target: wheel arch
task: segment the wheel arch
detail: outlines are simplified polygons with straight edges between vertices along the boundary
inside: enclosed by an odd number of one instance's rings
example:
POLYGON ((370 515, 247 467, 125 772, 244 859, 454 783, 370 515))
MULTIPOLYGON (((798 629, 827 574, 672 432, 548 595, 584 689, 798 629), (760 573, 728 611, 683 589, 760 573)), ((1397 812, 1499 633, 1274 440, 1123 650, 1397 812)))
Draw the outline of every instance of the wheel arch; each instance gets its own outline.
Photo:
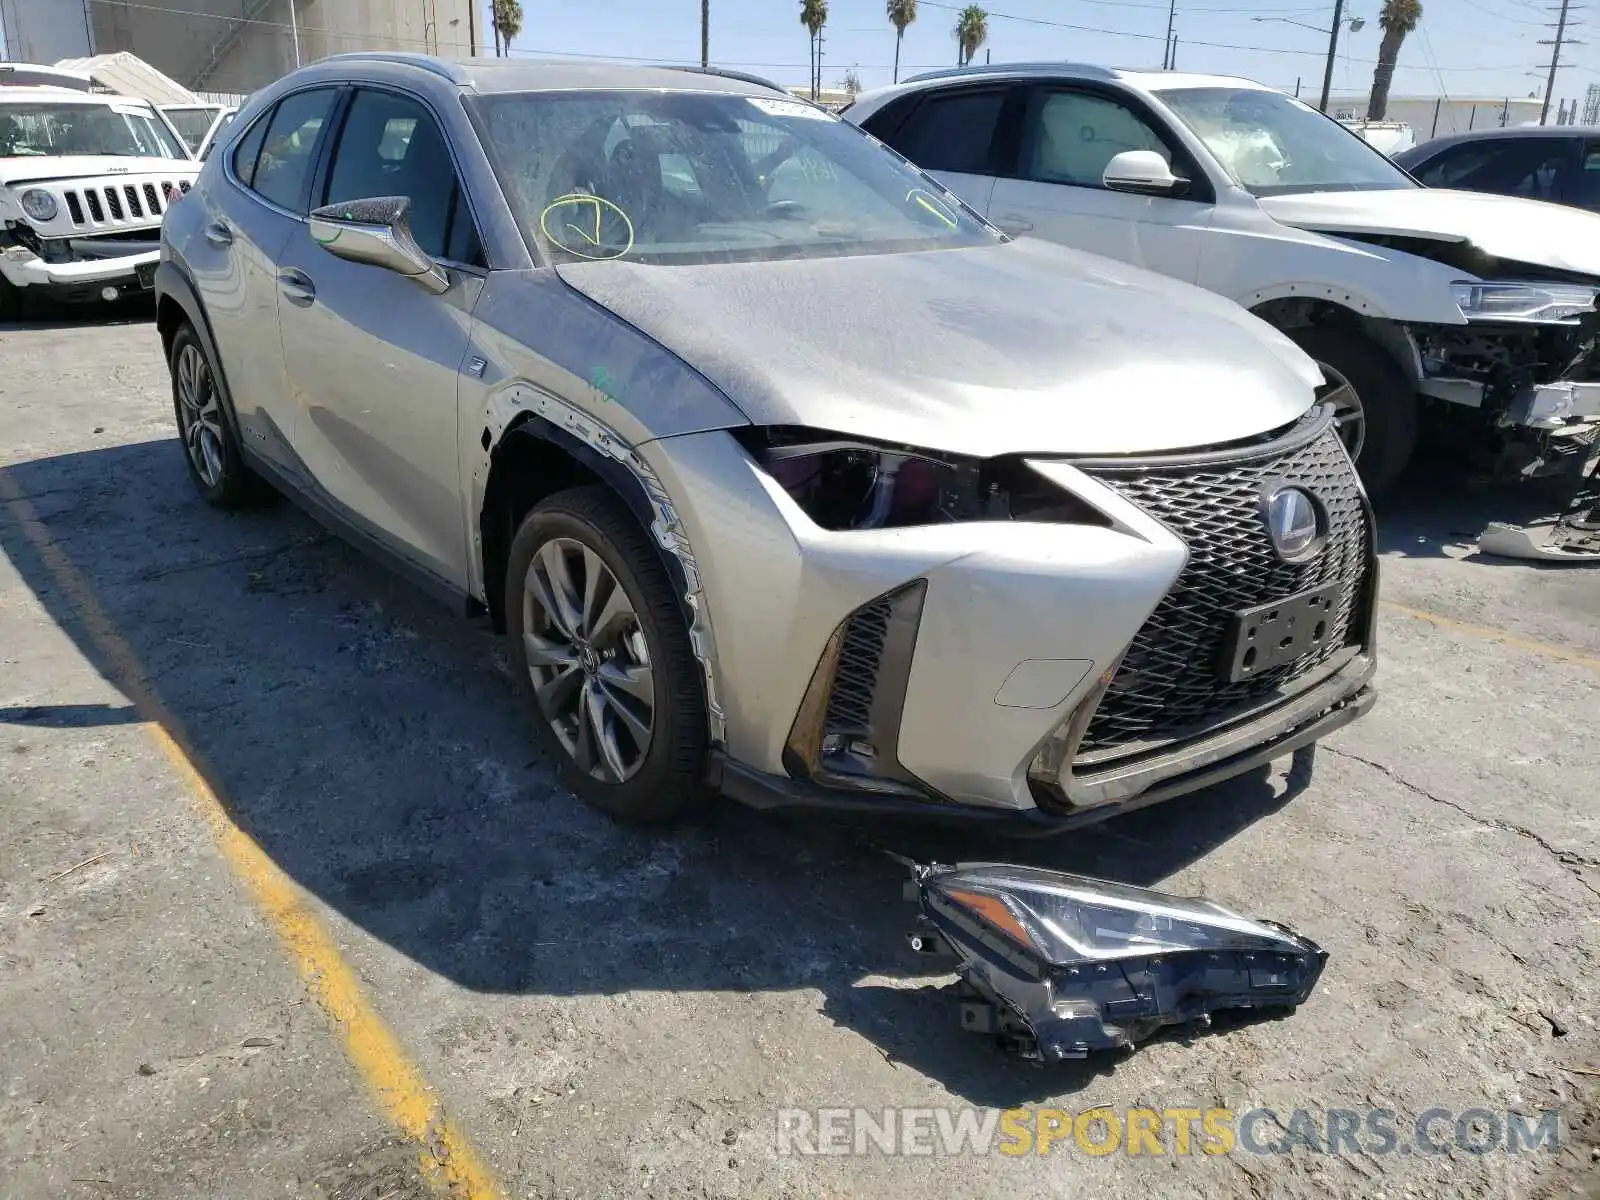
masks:
MULTIPOLYGON (((1385 351, 1414 385, 1423 375, 1420 353, 1406 325, 1373 314, 1370 305, 1357 305, 1347 302, 1356 298, 1346 295, 1323 295, 1291 290, 1284 294, 1254 303, 1247 311, 1285 333, 1314 325, 1339 325, 1357 333, 1385 351)), ((1332 292, 1336 289, 1321 288, 1318 292, 1332 292)))
POLYGON ((611 429, 571 404, 523 384, 501 392, 491 404, 479 443, 483 452, 473 479, 475 561, 485 606, 496 632, 506 631, 504 600, 510 544, 527 513, 542 500, 570 487, 601 483, 620 498, 646 531, 675 588, 694 654, 701 665, 712 744, 721 745, 725 739, 725 719, 718 701, 716 654, 698 564, 682 524, 659 478, 632 446, 611 429))

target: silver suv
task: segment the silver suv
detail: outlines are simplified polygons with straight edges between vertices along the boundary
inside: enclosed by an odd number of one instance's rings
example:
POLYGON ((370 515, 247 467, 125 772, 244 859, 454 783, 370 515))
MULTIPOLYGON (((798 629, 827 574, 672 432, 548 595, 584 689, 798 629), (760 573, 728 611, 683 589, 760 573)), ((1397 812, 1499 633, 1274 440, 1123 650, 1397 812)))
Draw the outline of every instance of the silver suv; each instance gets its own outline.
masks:
POLYGON ((624 820, 677 815, 710 783, 745 801, 997 818, 1064 827, 1197 787, 1309 743, 1371 705, 1374 566, 1367 502, 1327 410, 1314 404, 1315 366, 1285 337, 1219 298, 1140 270, 1051 246, 1013 243, 941 187, 847 123, 759 81, 702 72, 366 54, 338 57, 290 75, 245 105, 164 229, 158 325, 172 370, 176 417, 195 483, 212 504, 245 504, 270 484, 505 634, 540 739, 581 797, 624 820))

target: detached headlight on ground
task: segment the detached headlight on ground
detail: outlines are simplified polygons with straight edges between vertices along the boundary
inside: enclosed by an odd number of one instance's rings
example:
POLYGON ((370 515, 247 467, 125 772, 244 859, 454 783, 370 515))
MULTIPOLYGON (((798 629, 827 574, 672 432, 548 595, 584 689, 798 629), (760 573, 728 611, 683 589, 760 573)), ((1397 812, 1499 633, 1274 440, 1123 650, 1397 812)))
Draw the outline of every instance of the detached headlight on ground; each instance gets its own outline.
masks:
POLYGON ((1515 283, 1461 283, 1452 284, 1453 297, 1463 316, 1469 320, 1502 321, 1525 323, 1550 323, 1571 322, 1584 315, 1595 311, 1596 290, 1588 286, 1558 283, 1523 284, 1515 283))
POLYGON ((55 218, 58 211, 58 205, 54 195, 44 190, 35 188, 23 191, 19 198, 20 205, 24 212, 30 219, 41 222, 46 222, 55 218))
POLYGON ((1206 1024, 1218 1009, 1293 1009, 1309 996, 1328 956, 1316 944, 1277 924, 1249 919, 1213 903, 1056 871, 1000 864, 915 866, 914 885, 923 915, 910 941, 920 953, 952 954, 967 991, 961 1019, 968 1029, 991 1034, 1025 1058, 1047 1061, 1084 1057, 1089 1051, 1128 1047, 1168 1025, 1206 1024))

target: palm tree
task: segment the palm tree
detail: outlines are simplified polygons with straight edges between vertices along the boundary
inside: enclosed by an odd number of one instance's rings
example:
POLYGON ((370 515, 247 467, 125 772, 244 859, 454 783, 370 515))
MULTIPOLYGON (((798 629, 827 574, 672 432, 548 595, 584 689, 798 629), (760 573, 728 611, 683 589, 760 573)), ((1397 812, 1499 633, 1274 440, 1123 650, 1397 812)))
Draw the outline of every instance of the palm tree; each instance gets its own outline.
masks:
POLYGON ((710 0, 702 0, 701 7, 701 37, 702 67, 709 67, 709 10, 710 0))
POLYGON ((898 82, 898 63, 905 28, 916 20, 917 12, 917 0, 886 0, 887 17, 896 30, 896 40, 894 64, 893 82, 898 82))
POLYGON ((958 45, 958 65, 966 65, 971 63, 976 52, 987 39, 987 12, 978 4, 968 4, 961 12, 954 32, 958 45))
POLYGON ((812 100, 816 101, 821 85, 820 80, 821 62, 820 51, 822 30, 826 23, 828 14, 827 0, 801 0, 801 23, 809 30, 811 43, 811 66, 810 93, 812 100))
POLYGON ((522 31, 524 13, 520 0, 492 0, 492 22, 495 30, 497 47, 497 55, 502 52, 509 57, 511 40, 522 31))
POLYGON ((1383 31, 1367 114, 1370 120, 1382 120, 1386 112, 1390 88, 1400 49, 1407 35, 1417 28, 1423 12, 1420 0, 1385 0, 1379 18, 1379 24, 1383 31))

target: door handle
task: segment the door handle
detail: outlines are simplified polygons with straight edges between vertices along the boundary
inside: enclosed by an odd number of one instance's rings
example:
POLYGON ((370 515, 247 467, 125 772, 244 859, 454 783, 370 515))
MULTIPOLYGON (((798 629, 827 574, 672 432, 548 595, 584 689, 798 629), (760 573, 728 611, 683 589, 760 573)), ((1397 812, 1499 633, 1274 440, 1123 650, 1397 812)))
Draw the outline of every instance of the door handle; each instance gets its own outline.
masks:
POLYGON ((208 242, 217 247, 225 247, 231 245, 234 239, 231 229, 225 224, 221 222, 213 222, 206 225, 204 229, 204 236, 208 242))
POLYGON ((1030 221, 1018 214, 1001 214, 994 218, 995 223, 1004 231, 1008 233, 1018 233, 1029 232, 1034 229, 1034 224, 1030 221))
POLYGON ((281 292, 292 302, 305 306, 315 302, 315 287, 310 277, 298 269, 289 268, 279 272, 277 277, 281 292))

